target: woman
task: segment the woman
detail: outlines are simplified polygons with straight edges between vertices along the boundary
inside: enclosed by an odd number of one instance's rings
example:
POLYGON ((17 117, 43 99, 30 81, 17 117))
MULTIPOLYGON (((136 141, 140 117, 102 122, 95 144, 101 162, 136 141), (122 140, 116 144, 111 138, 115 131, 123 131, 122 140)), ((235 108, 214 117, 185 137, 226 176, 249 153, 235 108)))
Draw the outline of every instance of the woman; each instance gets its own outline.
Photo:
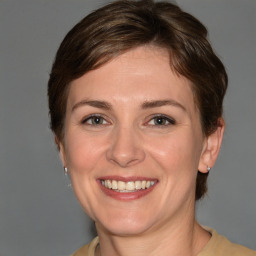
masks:
POLYGON ((207 189, 206 183, 207 177, 217 158, 220 148, 225 126, 222 116, 222 104, 227 86, 227 77, 224 66, 214 53, 207 39, 207 30, 199 21, 176 6, 170 3, 146 1, 117 1, 98 10, 86 17, 67 34, 58 51, 52 69, 48 86, 48 90, 51 125, 59 149, 65 172, 69 173, 75 193, 85 211, 95 222, 98 235, 93 241, 76 252, 74 256, 91 255, 184 255, 256 255, 256 253, 242 246, 233 244, 213 230, 200 226, 195 219, 195 201, 203 197, 207 189))

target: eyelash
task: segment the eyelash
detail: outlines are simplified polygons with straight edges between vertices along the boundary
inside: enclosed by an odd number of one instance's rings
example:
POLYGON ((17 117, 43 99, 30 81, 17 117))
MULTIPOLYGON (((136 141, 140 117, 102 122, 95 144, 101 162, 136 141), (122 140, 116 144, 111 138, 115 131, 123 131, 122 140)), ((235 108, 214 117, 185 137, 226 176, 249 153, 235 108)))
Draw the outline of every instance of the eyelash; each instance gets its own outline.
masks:
MULTIPOLYGON (((155 126, 161 128, 163 128, 167 126, 174 125, 176 124, 176 121, 174 119, 161 114, 159 114, 154 116, 151 119, 145 123, 146 125, 154 127, 155 126), (161 121, 164 121, 164 124, 158 123, 157 125, 157 119, 161 121), (154 124, 150 124, 150 122, 154 122, 154 124), (167 125, 166 123, 167 121, 167 125)), ((81 121, 82 124, 94 126, 100 126, 109 124, 109 123, 103 116, 95 114, 94 114, 87 117, 81 121), (96 124, 92 122, 94 118, 98 118, 100 122, 100 123, 96 124)))
POLYGON ((106 125, 108 123, 104 117, 100 115, 94 114, 92 115, 91 115, 88 117, 87 117, 81 121, 82 124, 96 126, 106 125), (98 118, 104 123, 97 124, 93 124, 92 121, 93 123, 93 118, 98 118), (90 121, 91 121, 91 123, 87 122, 90 121))
POLYGON ((174 125, 176 124, 176 121, 172 118, 168 117, 164 115, 158 114, 160 115, 156 115, 151 118, 147 123, 149 126, 156 126, 158 127, 163 126, 160 128, 163 128, 167 126, 174 125), (166 124, 167 123, 161 124, 156 124, 157 119, 161 119, 166 122, 169 122, 166 124), (152 122, 153 120, 154 124, 150 124, 150 122, 152 122))

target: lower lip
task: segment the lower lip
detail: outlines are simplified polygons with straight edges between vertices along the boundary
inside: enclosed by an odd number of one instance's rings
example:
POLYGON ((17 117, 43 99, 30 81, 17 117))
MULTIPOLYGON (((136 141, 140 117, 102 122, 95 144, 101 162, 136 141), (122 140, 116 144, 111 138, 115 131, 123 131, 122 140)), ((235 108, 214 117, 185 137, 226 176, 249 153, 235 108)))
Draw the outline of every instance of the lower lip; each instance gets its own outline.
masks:
POLYGON ((106 187, 102 185, 100 181, 98 182, 102 191, 108 196, 113 198, 117 200, 127 201, 128 200, 134 200, 139 199, 149 194, 155 187, 157 183, 156 183, 152 186, 147 189, 142 189, 135 192, 118 192, 114 190, 106 188, 106 187))

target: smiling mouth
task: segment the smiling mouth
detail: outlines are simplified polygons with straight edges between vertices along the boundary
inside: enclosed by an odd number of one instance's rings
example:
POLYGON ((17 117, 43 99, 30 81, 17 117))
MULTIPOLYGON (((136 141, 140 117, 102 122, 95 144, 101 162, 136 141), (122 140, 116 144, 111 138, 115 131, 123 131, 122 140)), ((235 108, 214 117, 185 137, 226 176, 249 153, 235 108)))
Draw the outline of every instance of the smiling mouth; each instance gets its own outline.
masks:
POLYGON ((101 184, 106 188, 112 190, 116 192, 125 193, 137 192, 139 191, 146 190, 155 185, 156 183, 156 181, 142 180, 143 181, 138 180, 134 181, 128 181, 126 182, 118 180, 112 180, 106 179, 108 180, 100 180, 101 184))

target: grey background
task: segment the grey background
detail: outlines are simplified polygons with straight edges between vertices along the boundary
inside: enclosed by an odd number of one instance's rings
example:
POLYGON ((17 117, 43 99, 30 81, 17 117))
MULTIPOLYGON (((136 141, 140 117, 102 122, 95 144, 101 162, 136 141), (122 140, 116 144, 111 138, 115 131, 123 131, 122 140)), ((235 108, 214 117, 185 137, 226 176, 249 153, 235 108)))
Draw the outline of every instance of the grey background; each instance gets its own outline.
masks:
MULTIPOLYGON (((83 16, 108 1, 92 0, 0 0, 0 199, 0 256, 40 256, 47 255, 51 256, 68 255, 93 237, 92 225, 78 204, 63 174, 62 167, 48 125, 46 86, 51 65, 57 48, 64 36, 83 16)), ((225 102, 225 114, 227 128, 219 160, 211 172, 209 179, 209 195, 197 206, 197 217, 202 224, 213 227, 233 241, 241 243, 256 250, 256 135, 256 87, 255 83, 256 63, 256 0, 177 0, 179 5, 199 18, 209 29, 211 42, 226 66, 230 79, 229 88, 225 102)))

